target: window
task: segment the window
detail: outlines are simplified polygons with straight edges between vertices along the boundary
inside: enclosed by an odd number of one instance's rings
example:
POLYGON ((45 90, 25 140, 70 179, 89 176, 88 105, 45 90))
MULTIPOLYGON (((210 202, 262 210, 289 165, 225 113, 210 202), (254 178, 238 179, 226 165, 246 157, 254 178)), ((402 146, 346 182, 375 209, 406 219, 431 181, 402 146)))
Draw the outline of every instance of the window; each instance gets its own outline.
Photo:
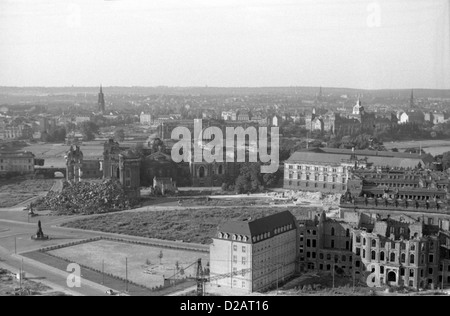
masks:
POLYGON ((315 239, 313 239, 312 242, 312 247, 316 247, 316 243, 317 244, 315 239))
POLYGON ((359 256, 360 256, 360 248, 356 248, 356 255, 359 256))
POLYGON ((407 254, 403 253, 401 255, 401 263, 405 263, 406 261, 406 255, 407 254))
POLYGON ((400 269, 400 276, 404 276, 405 274, 405 270, 402 266, 400 269))
POLYGON ((307 239, 307 247, 311 247, 311 240, 309 239, 307 239))
POLYGON ((409 270, 409 275, 410 277, 414 277, 414 270, 412 269, 409 270))
POLYGON ((376 240, 374 239, 372 239, 371 243, 373 244, 370 246, 375 247, 376 247, 376 240))
POLYGON ((335 246, 335 241, 333 240, 331 240, 331 248, 334 248, 335 246))
POLYGON ((376 260, 376 253, 377 252, 373 251, 371 253, 371 260, 376 260))
POLYGON ((391 253, 390 256, 390 260, 391 262, 395 262, 396 257, 395 254, 396 253, 391 253))
POLYGON ((433 263, 434 261, 434 255, 433 254, 429 254, 429 263, 433 263))
POLYGON ((237 263, 237 257, 235 254, 233 257, 233 262, 236 263, 237 263))
POLYGON ((348 250, 350 249, 350 242, 348 241, 346 241, 346 244, 345 249, 348 250))
POLYGON ((361 242, 361 238, 358 234, 358 236, 356 236, 356 243, 360 243, 361 242))
POLYGON ((334 236, 335 234, 335 229, 333 226, 331 229, 331 236, 334 236))
POLYGON ((348 229, 346 229, 346 237, 350 237, 350 230, 348 229))
POLYGON ((362 257, 365 258, 366 256, 366 251, 364 248, 363 251, 362 257))
POLYGON ((366 240, 367 239, 363 238, 363 243, 364 247, 366 244, 366 240))
POLYGON ((237 245, 234 245, 233 247, 233 251, 237 251, 237 245))
POLYGON ((244 257, 242 257, 242 264, 245 265, 246 265, 246 258, 244 257))
POLYGON ((380 266, 380 273, 383 274, 384 272, 384 266, 380 266))
POLYGON ((410 257, 410 264, 414 264, 415 258, 413 254, 411 254, 410 257))
POLYGON ((324 257, 323 253, 320 253, 319 255, 319 259, 322 260, 324 259, 324 257))

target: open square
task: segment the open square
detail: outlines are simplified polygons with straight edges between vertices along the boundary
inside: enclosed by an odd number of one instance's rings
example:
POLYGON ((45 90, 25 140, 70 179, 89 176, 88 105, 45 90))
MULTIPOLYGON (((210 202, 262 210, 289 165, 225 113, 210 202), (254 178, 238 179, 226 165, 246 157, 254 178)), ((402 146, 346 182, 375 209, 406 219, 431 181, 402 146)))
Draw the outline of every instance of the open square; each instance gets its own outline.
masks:
POLYGON ((208 253, 173 249, 166 248, 132 244, 123 242, 104 240, 90 242, 70 247, 66 247, 48 252, 50 254, 94 269, 101 270, 104 259, 104 272, 111 274, 117 277, 126 278, 126 259, 128 259, 128 279, 133 282, 151 288, 160 286, 164 284, 164 278, 168 278, 174 275, 177 271, 176 263, 178 262, 179 266, 179 271, 183 269, 184 274, 176 276, 179 278, 195 277, 197 264, 195 264, 189 268, 186 268, 200 257, 205 268, 210 257, 208 253), (162 259, 159 258, 162 250, 162 259))

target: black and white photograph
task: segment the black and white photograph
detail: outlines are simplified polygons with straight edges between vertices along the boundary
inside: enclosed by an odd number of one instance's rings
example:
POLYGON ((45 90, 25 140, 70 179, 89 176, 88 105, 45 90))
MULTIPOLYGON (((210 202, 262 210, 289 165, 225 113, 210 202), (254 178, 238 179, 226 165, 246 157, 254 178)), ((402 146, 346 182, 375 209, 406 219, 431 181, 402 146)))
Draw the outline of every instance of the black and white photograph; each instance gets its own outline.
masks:
POLYGON ((0 0, 0 296, 150 296, 152 306, 164 305, 168 313, 199 312, 211 314, 240 311, 273 312, 296 304, 301 297, 450 296, 450 0, 0 0))

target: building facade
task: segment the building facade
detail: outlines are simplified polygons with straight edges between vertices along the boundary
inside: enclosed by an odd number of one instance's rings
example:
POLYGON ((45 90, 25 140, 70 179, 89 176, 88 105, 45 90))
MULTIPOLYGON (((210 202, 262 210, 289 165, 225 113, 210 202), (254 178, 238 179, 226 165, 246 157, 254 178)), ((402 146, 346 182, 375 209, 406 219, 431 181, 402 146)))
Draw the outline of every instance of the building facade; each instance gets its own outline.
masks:
POLYGON ((286 211, 256 220, 234 221, 223 224, 219 229, 210 246, 210 278, 221 276, 217 281, 220 286, 239 289, 248 293, 266 290, 293 275, 296 271, 298 252, 298 226, 295 218, 290 212, 286 211))
POLYGON ((33 174, 35 170, 35 166, 34 161, 35 156, 30 152, 22 152, 16 153, 0 152, 0 174, 5 175, 13 173, 22 174, 33 174))

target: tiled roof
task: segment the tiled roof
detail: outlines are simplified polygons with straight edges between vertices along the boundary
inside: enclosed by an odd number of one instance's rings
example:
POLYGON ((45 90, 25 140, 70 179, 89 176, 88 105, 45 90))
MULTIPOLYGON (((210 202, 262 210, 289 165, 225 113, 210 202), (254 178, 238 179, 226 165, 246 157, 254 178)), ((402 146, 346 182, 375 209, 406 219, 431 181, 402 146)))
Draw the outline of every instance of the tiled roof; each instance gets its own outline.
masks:
POLYGON ((296 226, 296 219, 289 210, 279 213, 255 220, 251 221, 230 221, 220 226, 219 231, 223 233, 234 234, 239 235, 246 236, 250 237, 250 242, 252 241, 253 237, 261 235, 266 233, 270 233, 271 238, 275 235, 275 229, 285 226, 292 225, 293 230, 296 226))

